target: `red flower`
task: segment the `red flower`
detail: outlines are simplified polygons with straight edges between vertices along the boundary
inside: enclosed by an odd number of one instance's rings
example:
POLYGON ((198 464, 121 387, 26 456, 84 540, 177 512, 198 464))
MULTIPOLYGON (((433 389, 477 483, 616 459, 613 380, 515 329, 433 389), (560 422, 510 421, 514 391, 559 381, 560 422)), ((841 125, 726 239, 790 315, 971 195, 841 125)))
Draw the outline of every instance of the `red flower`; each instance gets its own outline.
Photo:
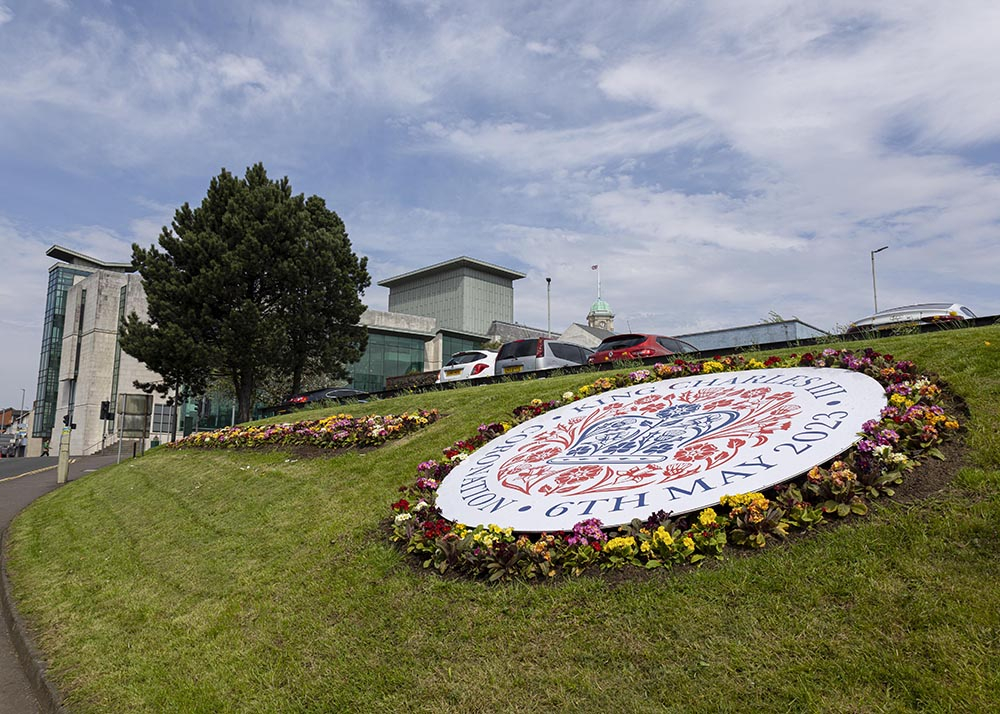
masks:
POLYGON ((391 508, 395 511, 399 511, 401 512, 409 510, 410 506, 407 500, 401 498, 400 500, 392 504, 391 508))
POLYGON ((451 527, 450 523, 442 519, 437 519, 439 520, 424 522, 423 529, 425 538, 430 539, 445 535, 451 531, 451 527))

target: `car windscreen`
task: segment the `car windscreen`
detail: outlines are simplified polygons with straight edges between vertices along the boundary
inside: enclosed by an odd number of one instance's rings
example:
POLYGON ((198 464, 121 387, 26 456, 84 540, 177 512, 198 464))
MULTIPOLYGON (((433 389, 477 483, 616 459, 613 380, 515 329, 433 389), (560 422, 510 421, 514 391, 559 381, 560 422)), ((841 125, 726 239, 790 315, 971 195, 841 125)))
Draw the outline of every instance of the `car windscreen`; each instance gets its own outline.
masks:
POLYGON ((451 359, 447 362, 446 366, 452 366, 466 364, 477 361, 484 358, 486 355, 480 352, 466 352, 453 355, 451 359))
POLYGON ((621 335, 606 339, 598 346, 597 351, 606 351, 623 349, 635 346, 642 343, 646 339, 644 335, 621 335))
POLYGON ((533 356, 536 354, 537 346, 537 340, 531 339, 527 340, 521 340, 508 343, 503 345, 500 350, 497 359, 500 360, 511 358, 533 356))

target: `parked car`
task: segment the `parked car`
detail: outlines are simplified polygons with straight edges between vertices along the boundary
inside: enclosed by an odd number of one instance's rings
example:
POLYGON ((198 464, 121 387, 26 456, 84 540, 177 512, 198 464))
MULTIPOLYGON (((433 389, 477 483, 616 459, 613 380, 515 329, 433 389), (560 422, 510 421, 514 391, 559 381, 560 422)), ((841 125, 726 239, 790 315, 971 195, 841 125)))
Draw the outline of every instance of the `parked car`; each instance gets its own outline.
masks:
POLYGON ((845 333, 850 334, 874 330, 886 330, 894 328, 941 322, 950 322, 976 318, 974 312, 966 306, 956 303, 925 303, 919 304, 897 307, 875 313, 852 323, 845 333))
POLYGON ((469 350, 455 353, 442 368, 436 381, 438 383, 490 377, 494 376, 495 364, 498 352, 487 350, 469 350))
POLYGON ((495 374, 498 376, 570 366, 585 365, 593 353, 591 349, 574 343, 555 341, 548 338, 531 338, 508 342, 501 347, 498 353, 495 366, 495 374))
POLYGON ((669 337, 647 334, 621 334, 605 338, 598 346, 588 362, 592 364, 623 360, 637 360, 653 357, 664 357, 677 354, 696 352, 696 348, 685 341, 669 337))
POLYGON ((318 403, 326 401, 366 401, 369 393, 361 390, 345 387, 319 389, 290 397, 277 407, 276 413, 283 414, 311 403, 318 403))

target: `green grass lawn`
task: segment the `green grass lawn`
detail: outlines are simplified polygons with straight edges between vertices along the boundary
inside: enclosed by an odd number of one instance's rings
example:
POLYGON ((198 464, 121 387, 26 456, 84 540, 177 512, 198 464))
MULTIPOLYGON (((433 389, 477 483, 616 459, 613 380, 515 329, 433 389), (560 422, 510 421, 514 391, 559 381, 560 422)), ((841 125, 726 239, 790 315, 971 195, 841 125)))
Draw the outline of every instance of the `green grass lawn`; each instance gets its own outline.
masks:
POLYGON ((413 482, 416 464, 533 398, 550 398, 595 379, 587 374, 432 392, 349 407, 354 414, 436 408, 446 417, 413 436, 370 452, 297 460, 286 454, 154 450, 144 457, 92 474, 41 499, 16 520, 10 532, 9 567, 17 600, 50 664, 50 673, 73 712, 386 712, 970 712, 1000 709, 1000 326, 883 339, 870 345, 936 373, 968 404, 968 455, 949 489, 919 502, 876 501, 870 514, 790 543, 697 570, 659 571, 642 578, 589 577, 532 585, 490 586, 417 571, 378 531, 399 486, 413 482))

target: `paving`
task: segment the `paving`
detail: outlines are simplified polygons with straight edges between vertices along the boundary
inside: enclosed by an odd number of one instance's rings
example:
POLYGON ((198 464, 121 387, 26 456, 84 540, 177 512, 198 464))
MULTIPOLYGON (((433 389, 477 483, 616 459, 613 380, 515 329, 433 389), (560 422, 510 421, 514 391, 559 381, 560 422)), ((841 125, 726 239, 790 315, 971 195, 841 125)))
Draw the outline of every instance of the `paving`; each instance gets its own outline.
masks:
MULTIPOLYGON (((3 621, 0 625, 0 714, 39 714, 52 711, 62 711, 55 692, 44 678, 44 664, 30 641, 26 639, 23 626, 17 614, 8 605, 6 582, 0 585, 0 609, 3 621)), ((0 459, 0 532, 4 532, 18 513, 36 499, 60 487, 57 481, 57 457, 29 457, 25 458, 0 459)), ((99 468, 116 463, 117 456, 99 456, 74 457, 69 464, 67 481, 72 482, 99 468)))

